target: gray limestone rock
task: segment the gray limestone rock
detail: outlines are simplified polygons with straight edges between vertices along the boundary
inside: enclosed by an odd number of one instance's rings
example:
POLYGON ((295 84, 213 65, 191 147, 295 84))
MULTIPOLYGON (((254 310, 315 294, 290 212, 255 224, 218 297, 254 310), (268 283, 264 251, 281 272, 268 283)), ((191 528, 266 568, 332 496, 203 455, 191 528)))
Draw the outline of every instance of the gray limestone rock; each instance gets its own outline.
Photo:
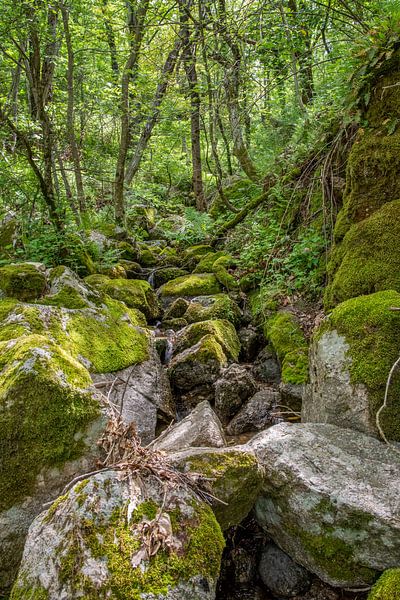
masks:
POLYGON ((215 382, 215 405, 216 411, 222 420, 226 422, 230 420, 238 411, 246 400, 255 393, 257 387, 255 382, 248 369, 244 366, 236 364, 232 364, 222 372, 221 377, 215 382))
POLYGON ((171 451, 175 451, 191 447, 221 447, 225 445, 225 441, 222 426, 218 418, 207 401, 203 401, 185 418, 161 434, 153 443, 153 447, 158 450, 171 451))
POLYGON ((311 584, 311 576, 309 572, 300 565, 295 562, 275 544, 269 543, 263 550, 258 567, 259 574, 263 582, 275 596, 285 598, 290 598, 307 591, 311 584))
POLYGON ((280 403, 280 393, 270 388, 264 388, 251 397, 230 422, 227 428, 228 435, 238 435, 245 432, 254 431, 259 431, 271 424, 271 412, 274 406, 280 403))
POLYGON ((265 470, 263 489, 255 507, 258 522, 278 545, 297 562, 329 584, 340 587, 363 587, 375 580, 377 572, 400 565, 400 454, 393 449, 373 438, 351 430, 323 424, 300 424, 292 425, 281 423, 257 435, 248 445, 255 453, 265 470))

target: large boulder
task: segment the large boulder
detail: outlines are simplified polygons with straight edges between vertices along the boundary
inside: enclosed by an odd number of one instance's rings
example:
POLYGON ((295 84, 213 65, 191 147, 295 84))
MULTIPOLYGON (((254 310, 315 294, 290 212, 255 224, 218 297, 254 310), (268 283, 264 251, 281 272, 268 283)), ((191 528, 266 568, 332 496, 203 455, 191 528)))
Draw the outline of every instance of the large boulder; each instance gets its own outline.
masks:
POLYGON ((400 455, 395 450, 369 436, 330 425, 314 424, 291 425, 283 423, 257 435, 248 445, 254 452, 265 470, 262 493, 257 501, 255 510, 258 521, 276 543, 297 562, 331 585, 341 587, 362 587, 370 584, 375 580, 377 573, 400 564, 400 524, 398 516, 398 500, 400 492, 400 455))
POLYGON ((221 377, 215 382, 215 405, 216 411, 222 420, 225 422, 229 421, 239 410, 245 401, 256 392, 257 388, 256 383, 248 370, 244 365, 232 364, 228 368, 223 370, 221 377))
POLYGON ((49 290, 45 297, 40 300, 41 304, 63 307, 69 309, 94 308, 98 307, 102 300, 102 295, 81 280, 72 270, 64 266, 59 266, 50 270, 49 277, 49 290))
POLYGON ((192 298, 185 312, 182 316, 190 323, 215 319, 225 319, 233 323, 235 326, 238 325, 241 319, 241 312, 235 301, 227 294, 216 294, 209 296, 200 296, 192 298))
POLYGON ((193 297, 203 295, 209 295, 221 293, 221 287, 214 274, 191 274, 193 275, 182 276, 167 282, 159 289, 159 293, 162 299, 172 299, 177 296, 188 297, 193 297))
POLYGON ((261 488, 262 480, 262 470, 259 466, 255 456, 244 447, 237 446, 229 448, 192 448, 174 453, 170 457, 171 462, 178 468, 184 472, 193 472, 198 473, 209 480, 212 493, 215 498, 213 505, 213 511, 223 531, 233 526, 240 525, 253 507, 261 488))
POLYGON ((207 401, 203 401, 187 416, 182 420, 164 432, 156 439, 152 445, 156 450, 170 451, 174 451, 192 447, 221 447, 225 445, 225 440, 222 426, 218 418, 207 401))
POLYGON ((240 343, 234 327, 231 322, 221 319, 214 319, 216 320, 203 321, 189 325, 180 331, 176 337, 174 343, 174 353, 177 354, 195 345, 206 335, 212 335, 216 341, 222 348, 226 356, 232 360, 237 360, 239 355, 240 347, 240 343))
POLYGON ((224 542, 221 530, 209 506, 200 501, 185 485, 169 485, 155 476, 123 476, 111 470, 80 482, 69 492, 57 500, 48 511, 40 515, 31 526, 19 574, 11 594, 12 600, 31 597, 55 600, 87 597, 166 600, 214 600, 224 542))
POLYGON ((18 263, 6 265, 0 268, 0 296, 4 296, 14 298, 25 301, 33 300, 39 298, 45 293, 47 285, 46 274, 46 270, 45 266, 37 263, 18 263))
POLYGON ((125 423, 135 423, 137 433, 143 445, 149 444, 155 437, 157 423, 159 418, 169 422, 173 419, 175 414, 169 381, 153 343, 150 348, 149 358, 143 362, 113 373, 94 374, 92 377, 97 386, 119 411, 122 419, 125 423))
POLYGON ((140 310, 149 320, 153 320, 160 316, 160 307, 155 294, 151 286, 148 282, 143 280, 123 279, 111 279, 103 275, 92 275, 87 277, 85 281, 90 285, 106 294, 110 297, 125 303, 128 307, 140 310))
POLYGON ((172 384, 177 388, 184 391, 191 390, 199 386, 209 386, 213 384, 221 373, 222 369, 228 365, 228 360, 221 345, 218 342, 213 335, 204 335, 199 342, 178 354, 173 358, 169 364, 168 372, 172 384))
POLYGON ((265 429, 272 421, 272 415, 274 407, 280 403, 281 395, 274 389, 265 387, 260 390, 249 399, 241 408, 228 425, 227 430, 228 434, 233 435, 238 435, 246 432, 259 431, 265 429))
MULTIPOLYGON (((394 291, 385 291, 352 299, 338 305, 324 321, 314 336, 311 348, 310 361, 310 384, 303 400, 302 419, 305 422, 331 423, 339 426, 351 428, 373 435, 378 435, 376 415, 384 401, 386 384, 390 370, 400 353, 400 313, 390 308, 400 307, 400 294, 394 291)), ((394 373, 390 387, 386 405, 380 412, 379 423, 387 439, 400 440, 400 377, 398 373, 394 373)))

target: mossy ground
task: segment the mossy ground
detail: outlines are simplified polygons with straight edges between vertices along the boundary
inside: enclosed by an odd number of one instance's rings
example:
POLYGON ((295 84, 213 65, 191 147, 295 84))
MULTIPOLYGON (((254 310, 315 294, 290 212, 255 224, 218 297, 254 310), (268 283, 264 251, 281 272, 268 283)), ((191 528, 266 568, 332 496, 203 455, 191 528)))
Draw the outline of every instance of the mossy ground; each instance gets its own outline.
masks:
POLYGON ((299 324, 296 318, 292 313, 283 311, 277 313, 272 317, 266 321, 264 328, 265 335, 272 345, 282 365, 282 383, 301 384, 307 383, 309 366, 308 357, 308 349, 306 340, 299 324))
MULTIPOLYGON (((391 311, 390 307, 400 307, 400 293, 390 290, 350 299, 337 306, 319 331, 320 336, 325 330, 336 329, 340 335, 344 336, 350 347, 349 351, 352 361, 350 372, 352 383, 365 385, 369 391, 371 418, 374 422, 376 412, 383 402, 385 388, 390 369, 400 354, 400 313, 396 311, 391 311)), ((388 439, 400 440, 400 376, 395 373, 390 390, 388 407, 381 413, 381 424, 388 439)))

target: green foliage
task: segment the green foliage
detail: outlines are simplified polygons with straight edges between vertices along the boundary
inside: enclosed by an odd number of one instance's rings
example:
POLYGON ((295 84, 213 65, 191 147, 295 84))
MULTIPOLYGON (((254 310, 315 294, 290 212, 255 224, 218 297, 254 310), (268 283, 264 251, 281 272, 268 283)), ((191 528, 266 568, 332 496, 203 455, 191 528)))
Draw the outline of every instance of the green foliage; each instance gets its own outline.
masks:
POLYGON ((165 229, 164 233, 168 239, 187 245, 196 244, 202 242, 212 235, 214 227, 214 223, 211 217, 206 213, 202 213, 191 207, 187 207, 184 211, 180 225, 178 229, 172 227, 170 230, 165 229))

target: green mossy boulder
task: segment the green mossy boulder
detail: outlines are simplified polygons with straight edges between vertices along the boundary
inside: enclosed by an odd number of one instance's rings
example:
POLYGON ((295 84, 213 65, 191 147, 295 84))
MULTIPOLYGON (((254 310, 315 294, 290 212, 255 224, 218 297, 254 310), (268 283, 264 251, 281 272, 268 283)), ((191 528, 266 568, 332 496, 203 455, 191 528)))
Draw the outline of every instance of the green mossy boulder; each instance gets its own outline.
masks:
POLYGON ((185 270, 178 267, 162 267, 164 268, 159 268, 154 271, 154 287, 157 288, 170 281, 177 278, 189 275, 188 271, 185 270))
POLYGON ((188 297, 217 294, 221 292, 221 287, 214 274, 193 274, 191 275, 179 277, 168 282, 161 287, 159 291, 162 298, 166 298, 179 296, 188 297))
POLYGON ((210 600, 214 598, 223 550, 225 544, 221 530, 211 509, 183 485, 175 486, 161 480, 162 474, 157 477, 144 472, 138 476, 122 477, 116 471, 98 475, 79 483, 66 495, 58 499, 47 512, 39 515, 31 527, 18 577, 11 594, 11 600, 33 598, 51 600, 62 598, 117 598, 121 600, 210 600), (159 532, 159 547, 151 546, 151 557, 146 552, 147 531, 159 532), (43 581, 43 573, 48 574, 43 581))
POLYGON ((343 301, 360 295, 364 295, 387 289, 392 289, 400 291, 400 247, 398 242, 400 238, 400 199, 386 204, 368 218, 351 226, 340 245, 334 248, 328 269, 328 273, 330 281, 325 293, 325 307, 330 308, 343 301))
POLYGON ((214 383, 219 376, 223 368, 228 365, 228 360, 221 345, 212 334, 204 336, 194 345, 174 356, 170 364, 168 371, 172 385, 181 390, 190 390, 198 386, 206 386, 214 383))
POLYGON ((232 360, 237 361, 240 350, 240 342, 235 329, 231 322, 221 319, 214 319, 216 320, 203 321, 189 325, 179 332, 175 340, 174 349, 175 355, 195 345, 205 336, 211 335, 223 349, 225 355, 232 360))
POLYGON ((0 480, 0 511, 8 508, 29 494, 41 469, 46 466, 59 465, 80 455, 84 449, 82 438, 77 436, 99 413, 99 403, 88 390, 91 384, 90 375, 84 367, 58 345, 41 335, 28 335, 20 338, 0 343, 0 369, 2 374, 0 386, 0 428, 2 432, 0 443, 0 453, 2 461, 0 480))
POLYGON ((31 263, 16 263, 0 267, 0 295, 8 297, 17 298, 20 300, 33 300, 39 298, 45 293, 47 284, 44 265, 38 265, 31 263))
POLYGON ((103 305, 95 309, 72 310, 52 306, 25 304, 8 299, 0 301, 0 340, 12 340, 24 335, 36 334, 46 336, 57 344, 74 358, 77 359, 91 371, 101 373, 117 371, 134 364, 140 363, 147 359, 149 354, 149 336, 144 327, 144 317, 137 310, 127 308, 124 304, 105 296, 103 305))
POLYGON ((266 321, 264 328, 264 332, 266 337, 271 343, 277 355, 282 367, 282 382, 286 384, 294 384, 299 385, 307 383, 308 379, 308 345, 301 328, 294 314, 286 311, 280 311, 266 321))
POLYGON ((368 600, 400 600, 400 568, 393 568, 395 569, 390 569, 384 572, 375 584, 368 596, 368 600))
POLYGON ((237 326, 241 320, 241 312, 235 301, 226 294, 217 294, 210 296, 202 296, 192 299, 183 315, 186 320, 191 323, 216 319, 225 319, 237 326))
POLYGON ((154 267, 159 263, 158 252, 156 247, 152 247, 144 243, 139 243, 138 246, 139 251, 139 255, 136 260, 141 266, 146 267, 154 267))
POLYGON ((195 260, 197 263, 205 255, 215 251, 212 246, 204 244, 200 244, 198 245, 190 246, 184 251, 183 255, 185 260, 195 260))
MULTIPOLYGON (((303 402, 302 421, 331 423, 343 427, 353 428, 371 435, 377 435, 376 418, 377 410, 383 405, 386 383, 392 366, 400 354, 400 312, 392 311, 391 307, 400 307, 400 293, 391 290, 351 299, 337 306, 322 324, 313 339, 310 356, 311 366, 311 380, 309 392, 303 402)), ((388 439, 400 441, 400 374, 395 372, 390 385, 387 406, 380 413, 380 424, 388 439)))
POLYGON ((229 254, 224 251, 220 251, 216 252, 210 252, 204 255, 201 259, 196 267, 193 272, 196 273, 214 273, 214 266, 217 260, 219 261, 218 265, 225 266, 231 262, 232 258, 229 254), (220 262, 219 259, 223 259, 220 262))
POLYGON ((147 281, 140 280, 110 279, 103 276, 94 275, 86 278, 85 281, 90 285, 108 295, 116 300, 123 302, 130 308, 134 308, 140 310, 148 319, 153 320, 160 316, 160 307, 154 291, 147 281))
POLYGON ((62 307, 70 309, 96 308, 100 303, 102 299, 101 295, 96 291, 79 279, 75 273, 68 268, 63 266, 52 268, 49 274, 49 283, 50 287, 49 292, 45 297, 40 299, 39 302, 44 305, 49 305, 62 307))
POLYGON ((183 472, 194 472, 199 473, 209 480, 212 490, 212 494, 222 502, 216 501, 213 506, 214 513, 223 531, 240 524, 252 509, 260 491, 262 483, 262 472, 254 455, 238 446, 237 448, 208 450, 201 448, 194 448, 182 451, 173 455, 172 460, 183 472))

